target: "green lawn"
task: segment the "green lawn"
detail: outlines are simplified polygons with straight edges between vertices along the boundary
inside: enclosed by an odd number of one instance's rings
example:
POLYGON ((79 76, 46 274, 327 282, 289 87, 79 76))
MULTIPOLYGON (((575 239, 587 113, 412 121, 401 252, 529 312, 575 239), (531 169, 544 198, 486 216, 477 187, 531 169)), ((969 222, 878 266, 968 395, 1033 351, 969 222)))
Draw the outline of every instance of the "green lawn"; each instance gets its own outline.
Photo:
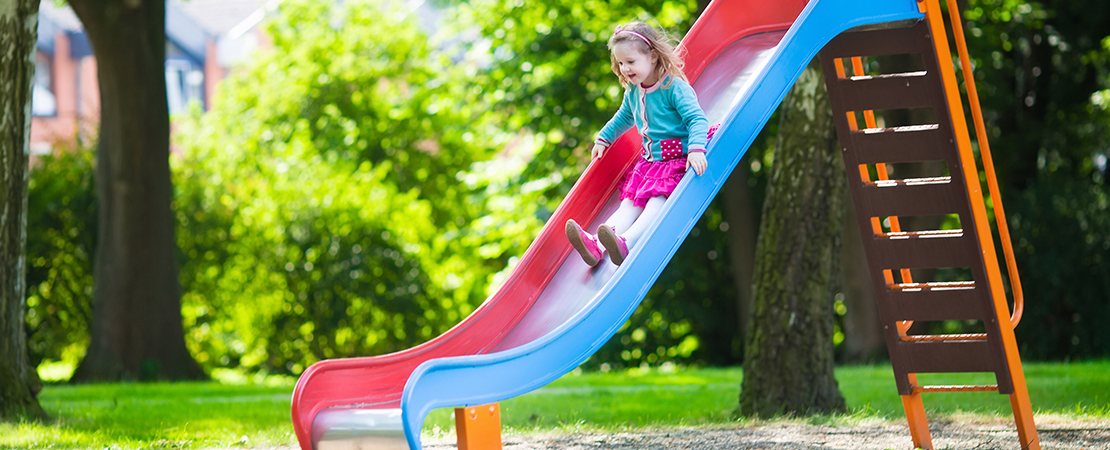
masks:
MULTIPOLYGON (((289 413, 291 381, 271 379, 269 383, 233 385, 215 382, 199 383, 122 384, 70 386, 48 386, 41 395, 42 404, 57 420, 49 425, 27 424, 0 424, 0 449, 50 448, 54 449, 256 447, 294 444, 289 413)), ((738 368, 681 370, 668 372, 635 370, 621 373, 572 373, 539 390, 502 403, 503 425, 514 433, 540 430, 597 429, 604 430, 730 423, 742 374, 738 368)), ((1110 418, 1110 361, 1081 363, 1027 363, 1025 367, 1033 406, 1038 412, 1083 417, 1110 418)), ((820 418, 825 421, 859 418, 901 419, 903 414, 889 365, 840 367, 836 374, 851 411, 845 418, 820 418)), ((989 416, 1010 416, 1007 397, 988 393, 926 394, 925 405, 932 416, 967 413, 989 416)), ((992 384, 989 376, 937 376, 920 377, 924 384, 992 384)), ((424 432, 438 434, 453 428, 450 410, 434 410, 424 432)))

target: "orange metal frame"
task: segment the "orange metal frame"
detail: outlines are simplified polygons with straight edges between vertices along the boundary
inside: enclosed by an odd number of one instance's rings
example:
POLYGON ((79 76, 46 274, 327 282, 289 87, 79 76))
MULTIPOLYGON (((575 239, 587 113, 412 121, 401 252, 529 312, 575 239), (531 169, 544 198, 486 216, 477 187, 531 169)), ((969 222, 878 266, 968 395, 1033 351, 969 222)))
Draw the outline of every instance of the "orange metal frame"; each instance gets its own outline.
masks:
MULTIPOLYGON (((1006 256, 1011 285, 1015 294, 1014 312, 1011 317, 993 243, 993 236, 987 214, 976 162, 972 148, 954 67, 949 64, 939 64, 941 78, 948 101, 948 109, 951 117, 974 218, 974 225, 977 229, 989 283, 993 297, 997 320, 1010 316, 1010 326, 999 326, 1013 388, 1010 400, 1022 449, 1040 449, 1026 383, 1013 329, 1020 320, 1023 307, 1023 298, 1006 222, 993 165, 962 28, 962 21, 956 2, 948 1, 949 12, 965 81, 969 94, 969 103, 975 122, 978 140, 1004 251, 1006 256)), ((919 6, 924 13, 931 29, 938 57, 951 54, 939 0, 918 0, 919 6)), ((918 426, 925 426, 913 432, 915 445, 931 447, 931 442, 918 443, 918 434, 929 435, 920 398, 920 391, 950 391, 946 386, 934 389, 916 389, 913 395, 903 397, 912 430, 918 426)))

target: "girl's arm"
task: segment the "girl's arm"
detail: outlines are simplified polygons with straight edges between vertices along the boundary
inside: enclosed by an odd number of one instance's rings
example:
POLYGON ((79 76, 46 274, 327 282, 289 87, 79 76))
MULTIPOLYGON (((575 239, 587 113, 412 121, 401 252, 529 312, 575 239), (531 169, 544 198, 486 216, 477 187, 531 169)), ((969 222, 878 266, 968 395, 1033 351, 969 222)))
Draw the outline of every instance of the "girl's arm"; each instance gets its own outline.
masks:
POLYGON ((684 124, 689 132, 687 153, 706 151, 709 123, 703 111, 698 102, 696 94, 691 86, 687 83, 676 80, 674 89, 675 95, 674 99, 676 110, 682 118, 684 124))
POLYGON ((592 157, 596 159, 602 156, 604 150, 611 146, 614 141, 627 131, 633 127, 634 123, 631 102, 631 90, 626 90, 620 107, 616 113, 601 130, 596 139, 592 152, 592 157))

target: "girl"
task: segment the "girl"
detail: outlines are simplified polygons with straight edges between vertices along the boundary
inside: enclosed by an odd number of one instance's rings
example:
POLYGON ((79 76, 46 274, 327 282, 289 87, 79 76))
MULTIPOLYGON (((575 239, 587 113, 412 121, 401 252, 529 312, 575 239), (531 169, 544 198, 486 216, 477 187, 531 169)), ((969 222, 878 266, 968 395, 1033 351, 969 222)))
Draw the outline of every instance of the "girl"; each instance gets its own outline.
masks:
POLYGON ((619 208, 599 227, 597 236, 586 232, 572 219, 566 223, 566 236, 588 265, 595 266, 607 250, 613 263, 620 265, 662 207, 689 167, 700 176, 707 168, 706 146, 712 131, 691 87, 682 71, 683 63, 672 44, 651 26, 641 22, 633 22, 619 27, 608 41, 612 69, 625 89, 623 101, 615 116, 601 130, 591 151, 592 159, 599 159, 618 137, 634 126, 642 138, 641 157, 624 175, 618 187, 621 201, 619 208))

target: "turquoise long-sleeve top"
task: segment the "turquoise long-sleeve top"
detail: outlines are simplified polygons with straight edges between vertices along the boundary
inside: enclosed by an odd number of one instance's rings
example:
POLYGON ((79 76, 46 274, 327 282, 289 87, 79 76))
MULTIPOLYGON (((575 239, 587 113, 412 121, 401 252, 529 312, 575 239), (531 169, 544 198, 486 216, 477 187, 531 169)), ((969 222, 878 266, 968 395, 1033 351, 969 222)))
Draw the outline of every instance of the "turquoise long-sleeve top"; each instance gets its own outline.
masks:
POLYGON ((667 76, 649 87, 634 85, 627 88, 620 108, 599 133, 595 142, 608 147, 625 132, 634 126, 643 140, 642 157, 650 161, 672 159, 674 139, 681 140, 682 155, 698 151, 705 152, 709 125, 692 87, 682 79, 674 79, 668 87, 663 87, 671 76, 667 76), (668 158, 664 158, 664 147, 668 147, 668 158), (665 146, 662 141, 668 141, 665 146))

